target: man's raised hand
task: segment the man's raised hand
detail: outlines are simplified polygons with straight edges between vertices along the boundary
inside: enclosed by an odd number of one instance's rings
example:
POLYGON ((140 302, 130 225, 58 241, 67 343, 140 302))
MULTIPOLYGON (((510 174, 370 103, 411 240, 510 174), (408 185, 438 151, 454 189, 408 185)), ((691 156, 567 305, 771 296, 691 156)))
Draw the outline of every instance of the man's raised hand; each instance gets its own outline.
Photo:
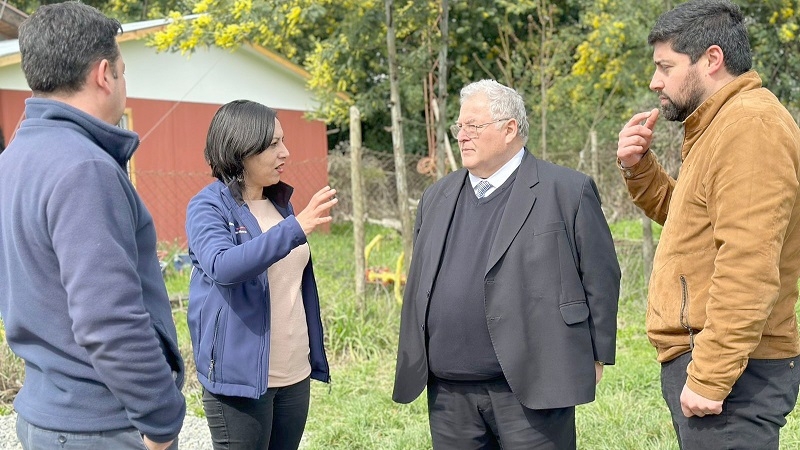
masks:
POLYGON ((618 144, 617 156, 623 167, 630 167, 638 163, 650 148, 653 136, 653 130, 659 115, 659 109, 652 109, 654 110, 639 113, 633 116, 620 132, 618 144))

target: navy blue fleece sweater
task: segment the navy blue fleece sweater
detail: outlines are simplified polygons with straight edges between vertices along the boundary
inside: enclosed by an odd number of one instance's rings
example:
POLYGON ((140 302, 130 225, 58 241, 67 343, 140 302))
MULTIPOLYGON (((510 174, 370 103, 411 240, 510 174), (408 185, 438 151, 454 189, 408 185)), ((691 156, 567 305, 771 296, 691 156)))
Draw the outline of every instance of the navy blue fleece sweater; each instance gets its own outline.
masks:
POLYGON ((134 427, 155 441, 166 441, 178 436, 185 412, 185 403, 179 388, 184 378, 183 364, 177 346, 177 337, 156 253, 156 238, 153 220, 127 177, 126 165, 139 143, 137 134, 107 124, 62 102, 32 97, 26 101, 25 118, 11 143, 0 156, 0 309, 10 347, 26 364, 25 382, 14 403, 17 413, 34 425, 59 431, 90 432, 134 427))

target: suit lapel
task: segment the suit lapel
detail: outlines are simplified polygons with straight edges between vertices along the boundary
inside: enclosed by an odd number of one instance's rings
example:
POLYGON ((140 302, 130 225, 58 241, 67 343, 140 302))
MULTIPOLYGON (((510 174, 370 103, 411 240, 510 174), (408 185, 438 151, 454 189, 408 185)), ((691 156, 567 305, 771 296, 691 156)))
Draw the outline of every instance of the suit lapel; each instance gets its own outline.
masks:
POLYGON ((443 187, 443 194, 434 204, 430 205, 433 222, 430 236, 424 241, 429 244, 433 243, 431 250, 431 255, 435 258, 438 263, 441 259, 444 249, 446 238, 455 209, 459 194, 468 173, 464 170, 463 176, 453 177, 453 182, 443 187))
POLYGON ((537 160, 526 150, 526 154, 524 155, 511 189, 508 200, 499 224, 498 230, 490 250, 486 273, 496 264, 509 247, 530 214, 536 200, 536 196, 532 189, 539 181, 537 160))
MULTIPOLYGON (((467 171, 461 168, 461 175, 455 175, 447 180, 447 185, 442 187, 442 194, 431 199, 431 204, 424 206, 422 221, 431 223, 423 225, 422 229, 428 230, 426 236, 419 236, 417 241, 424 242, 427 247, 426 251, 418 251, 419 255, 414 257, 421 257, 431 260, 422 265, 426 267, 431 267, 435 270, 428 270, 423 273, 419 273, 420 279, 419 287, 430 295, 442 259, 445 243, 460 191, 467 176, 467 171)), ((424 323, 429 297, 424 299, 427 304, 422 307, 418 308, 420 323, 424 323)))

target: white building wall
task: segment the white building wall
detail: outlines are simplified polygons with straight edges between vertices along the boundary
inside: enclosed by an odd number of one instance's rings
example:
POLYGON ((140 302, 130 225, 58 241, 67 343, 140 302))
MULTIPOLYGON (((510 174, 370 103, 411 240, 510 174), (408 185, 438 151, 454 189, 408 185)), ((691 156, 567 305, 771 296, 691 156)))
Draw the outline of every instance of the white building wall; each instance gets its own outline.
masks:
POLYGON ((199 49, 191 55, 182 55, 178 53, 156 53, 154 49, 144 45, 142 41, 121 42, 121 49, 126 65, 126 75, 129 97, 135 98, 221 104, 238 99, 246 99, 256 101, 276 109, 307 111, 314 109, 315 105, 306 89, 304 79, 275 62, 244 46, 233 52, 217 48, 199 49))
MULTIPOLYGON (((217 48, 199 49, 191 55, 182 55, 178 53, 157 53, 154 48, 146 46, 144 40, 121 42, 120 47, 126 66, 128 97, 133 98, 218 104, 223 104, 236 99, 246 99, 256 101, 276 109, 303 111, 313 110, 316 106, 305 86, 305 79, 282 65, 246 46, 240 48, 233 52, 217 48)), ((0 89, 29 91, 19 64, 0 67, 0 89)))
POLYGON ((22 72, 19 64, 15 64, 10 66, 0 67, 0 89, 29 91, 29 88, 22 72))

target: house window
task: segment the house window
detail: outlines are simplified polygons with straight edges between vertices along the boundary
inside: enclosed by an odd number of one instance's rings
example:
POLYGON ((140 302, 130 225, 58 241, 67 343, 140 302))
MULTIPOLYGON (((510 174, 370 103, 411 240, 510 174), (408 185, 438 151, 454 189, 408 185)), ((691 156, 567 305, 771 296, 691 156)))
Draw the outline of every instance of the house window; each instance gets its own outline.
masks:
MULTIPOLYGON (((132 111, 130 108, 126 108, 117 126, 126 130, 133 131, 133 126, 132 111)), ((136 188, 136 181, 135 164, 134 157, 131 157, 127 164, 127 172, 130 180, 136 188)))

